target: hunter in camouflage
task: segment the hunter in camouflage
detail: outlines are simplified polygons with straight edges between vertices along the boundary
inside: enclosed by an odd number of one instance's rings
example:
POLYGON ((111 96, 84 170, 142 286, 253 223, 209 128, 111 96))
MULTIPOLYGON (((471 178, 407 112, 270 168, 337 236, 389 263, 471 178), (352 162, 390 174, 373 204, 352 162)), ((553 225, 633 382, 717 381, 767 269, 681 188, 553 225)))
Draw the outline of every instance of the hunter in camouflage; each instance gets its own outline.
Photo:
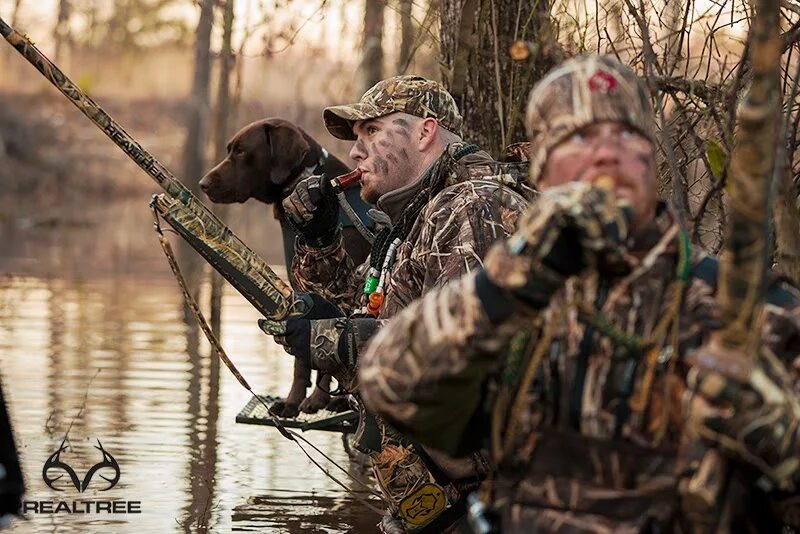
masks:
MULTIPOLYGON (((356 141, 350 154, 362 171, 362 196, 377 207, 370 214, 380 227, 369 259, 356 267, 342 245, 325 179, 310 177, 283 204, 300 235, 290 275, 294 289, 320 295, 341 309, 341 316, 319 321, 290 320, 284 323, 266 323, 263 327, 297 357, 307 358, 312 367, 332 374, 343 388, 357 396, 359 389, 356 372, 361 349, 384 322, 426 292, 476 269, 492 243, 509 235, 515 229, 517 218, 533 190, 525 184, 527 162, 499 163, 458 137, 461 119, 453 99, 438 83, 416 76, 400 76, 380 82, 366 93, 359 103, 325 109, 325 123, 332 135, 356 141)), ((362 414, 357 446, 369 454, 376 479, 386 499, 390 513, 381 525, 386 532, 441 532, 463 512, 465 494, 487 471, 485 458, 477 453, 457 463, 436 452, 426 452, 362 409, 362 414)))
POLYGON ((427 293, 382 327, 362 355, 359 373, 362 397, 368 407, 410 438, 456 457, 488 446, 496 471, 484 482, 478 495, 490 512, 481 517, 503 532, 780 532, 783 525, 799 526, 800 448, 798 396, 800 389, 800 293, 787 283, 773 278, 768 288, 755 373, 742 380, 702 377, 692 359, 720 323, 716 292, 717 260, 694 248, 668 208, 656 199, 652 109, 642 84, 631 70, 608 57, 580 56, 558 66, 531 91, 526 123, 531 137, 531 178, 543 192, 520 219, 514 236, 491 247, 481 269, 427 293), (685 449, 689 433, 697 433, 725 453, 733 467, 712 512, 702 516, 680 505, 680 479, 692 476, 685 449))

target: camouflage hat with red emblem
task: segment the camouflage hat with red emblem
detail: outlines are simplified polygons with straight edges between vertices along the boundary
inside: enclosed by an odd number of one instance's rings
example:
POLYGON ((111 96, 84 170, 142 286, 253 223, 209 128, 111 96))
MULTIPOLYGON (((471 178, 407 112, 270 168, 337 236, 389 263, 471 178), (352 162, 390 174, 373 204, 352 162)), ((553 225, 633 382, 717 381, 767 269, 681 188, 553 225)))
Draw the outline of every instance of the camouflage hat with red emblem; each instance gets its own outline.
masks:
POLYGON ((347 140, 356 140, 352 127, 355 121, 376 118, 395 112, 403 112, 422 118, 434 117, 443 128, 460 135, 462 120, 455 101, 439 82, 414 75, 400 75, 380 81, 364 93, 359 102, 352 104, 336 106, 325 108, 323 115, 325 126, 334 137, 347 140))
POLYGON ((538 180, 550 150, 575 132, 591 124, 607 121, 621 122, 632 127, 655 143, 653 108, 646 88, 634 71, 611 56, 591 55, 586 54, 569 59, 550 71, 531 91, 526 114, 526 126, 531 143, 529 179, 535 184, 538 180))

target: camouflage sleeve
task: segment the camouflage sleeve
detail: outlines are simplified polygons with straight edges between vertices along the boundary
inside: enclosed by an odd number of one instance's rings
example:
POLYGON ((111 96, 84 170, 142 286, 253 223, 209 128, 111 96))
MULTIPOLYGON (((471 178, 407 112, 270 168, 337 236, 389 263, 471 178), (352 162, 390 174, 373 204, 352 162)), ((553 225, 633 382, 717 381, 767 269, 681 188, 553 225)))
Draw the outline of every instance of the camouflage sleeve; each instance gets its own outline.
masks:
POLYGON ((780 283, 773 286, 772 294, 776 295, 776 301, 779 295, 785 298, 786 303, 768 303, 765 307, 765 325, 762 340, 786 367, 793 381, 793 389, 796 395, 800 398, 800 292, 794 287, 786 283, 780 283))
MULTIPOLYGON (((704 399, 711 399, 704 417, 703 427, 712 430, 711 434, 706 434, 712 442, 716 442, 716 434, 727 436, 726 441, 720 441, 721 448, 738 462, 758 459, 756 470, 745 470, 751 474, 765 474, 772 482, 768 493, 772 508, 785 520, 800 518, 800 502, 796 498, 796 491, 786 490, 792 486, 800 488, 800 470, 795 459, 800 451, 800 434, 796 428, 800 419, 800 293, 789 284, 772 278, 766 290, 767 302, 764 307, 759 349, 757 355, 761 378, 742 383, 735 381, 719 391, 704 389, 704 399), (735 410, 729 410, 730 405, 736 406, 735 410)), ((686 341, 694 337, 690 345, 697 346, 721 325, 721 311, 712 287, 700 280, 695 279, 686 294, 687 315, 692 318, 692 328, 682 328, 682 335, 686 341)), ((693 369, 687 380, 699 389, 700 380, 692 379, 693 369)))
POLYGON ((482 400, 482 385, 488 373, 499 364, 501 351, 513 332, 522 326, 523 317, 514 317, 499 327, 492 325, 475 291, 475 272, 431 291, 421 299, 414 302, 383 327, 369 343, 361 359, 359 378, 362 395, 368 407, 413 439, 448 454, 463 454, 472 417, 482 400))
POLYGON ((307 246, 298 241, 295 248, 295 256, 292 263, 290 275, 291 286, 297 291, 310 292, 316 293, 336 304, 348 315, 353 312, 359 300, 361 289, 360 282, 352 260, 344 248, 341 234, 339 234, 333 244, 327 247, 317 248, 307 246))

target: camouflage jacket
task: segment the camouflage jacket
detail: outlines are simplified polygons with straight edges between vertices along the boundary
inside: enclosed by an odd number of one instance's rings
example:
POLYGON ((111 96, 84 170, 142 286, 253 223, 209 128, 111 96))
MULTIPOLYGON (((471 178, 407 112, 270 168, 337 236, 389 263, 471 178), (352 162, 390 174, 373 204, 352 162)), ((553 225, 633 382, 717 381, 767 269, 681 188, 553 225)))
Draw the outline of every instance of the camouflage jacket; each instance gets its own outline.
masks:
MULTIPOLYGON (((454 162, 452 155, 457 147, 451 146, 443 155, 442 172, 446 173, 442 190, 423 208, 408 234, 399 246, 384 289, 385 298, 378 322, 369 319, 355 320, 356 340, 361 347, 382 323, 425 293, 473 270, 481 265, 481 259, 493 242, 506 237, 515 229, 518 215, 526 205, 526 199, 518 192, 520 188, 529 198, 533 191, 525 186, 526 166, 520 163, 500 164, 481 151, 454 162)), ((334 302, 349 315, 366 304, 363 288, 370 261, 355 267, 342 246, 341 239, 332 245, 323 249, 310 248, 298 242, 291 272, 292 287, 300 291, 315 292, 334 302)), ((371 458, 376 479, 396 512, 401 501, 433 480, 414 447, 379 420, 380 445, 373 448, 371 458)), ((452 462, 433 451, 431 455, 450 479, 473 478, 487 470, 477 454, 468 462, 452 462)), ((333 353, 329 362, 317 366, 331 373, 350 392, 358 392, 355 368, 344 367, 333 353)), ((450 503, 458 496, 451 487, 446 489, 450 503)), ((321 361, 326 355, 318 355, 311 360, 321 361)), ((336 343, 328 343, 330 347, 335 351, 336 343)))
MULTIPOLYGON (((469 155, 456 162, 451 158, 456 146, 452 144, 442 158, 447 160, 441 170, 447 174, 442 191, 424 208, 410 232, 398 249, 385 291, 382 319, 388 318, 429 289, 469 271, 478 265, 489 244, 513 231, 517 214, 524 208, 524 198, 531 199, 535 192, 526 184, 527 163, 502 163, 492 160, 484 151, 469 155)), ((331 245, 323 248, 308 247, 298 240, 290 274, 292 285, 297 291, 315 292, 335 303, 347 313, 352 313, 365 304, 363 288, 370 261, 355 266, 342 245, 340 238, 331 245)))
MULTIPOLYGON (((492 325, 475 291, 475 275, 464 276, 412 303, 377 334, 363 355, 360 373, 362 395, 368 407, 419 442, 454 455, 487 445, 499 469, 492 484, 493 503, 506 532, 615 532, 680 531, 680 512, 676 509, 677 451, 685 430, 684 395, 689 367, 683 355, 700 344, 719 321, 715 300, 716 260, 694 250, 690 257, 691 275, 685 283, 676 276, 680 233, 669 212, 663 209, 650 229, 638 235, 636 250, 648 251, 640 261, 630 257, 626 275, 600 277, 595 271, 568 279, 542 310, 514 314, 498 326, 492 325), (625 342, 634 338, 649 340, 656 346, 644 353, 625 342)), ((762 339, 794 373, 796 392, 800 365, 800 294, 786 283, 776 283, 783 297, 781 305, 767 305, 762 339)), ((748 521, 762 521, 761 528, 774 528, 761 506, 771 499, 751 494, 752 481, 743 483, 742 500, 760 512, 733 519, 731 530, 754 527, 748 521)))

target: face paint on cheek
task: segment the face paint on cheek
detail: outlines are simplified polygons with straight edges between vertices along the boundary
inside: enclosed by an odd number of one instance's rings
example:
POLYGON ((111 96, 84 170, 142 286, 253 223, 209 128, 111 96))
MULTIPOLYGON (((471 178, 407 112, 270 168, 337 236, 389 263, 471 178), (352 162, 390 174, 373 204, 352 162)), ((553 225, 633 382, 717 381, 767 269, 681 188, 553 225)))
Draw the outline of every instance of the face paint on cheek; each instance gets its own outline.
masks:
POLYGON ((378 174, 387 177, 389 170, 389 166, 387 162, 383 157, 376 155, 374 159, 375 168, 378 174))
POLYGON ((407 129, 401 128, 392 128, 391 130, 387 131, 387 134, 391 133, 395 133, 400 136, 407 140, 410 140, 411 136, 410 137, 410 133, 407 129))
POLYGON ((387 153, 386 158, 396 166, 398 166, 399 165, 399 161, 396 155, 392 153, 387 153))
POLYGON ((398 118, 392 121, 393 127, 387 130, 387 133, 395 133, 407 140, 410 141, 411 137, 410 130, 410 123, 406 120, 402 118, 398 118))
POLYGON ((400 151, 400 157, 404 160, 408 161, 409 160, 409 156, 405 148, 401 148, 400 151))

